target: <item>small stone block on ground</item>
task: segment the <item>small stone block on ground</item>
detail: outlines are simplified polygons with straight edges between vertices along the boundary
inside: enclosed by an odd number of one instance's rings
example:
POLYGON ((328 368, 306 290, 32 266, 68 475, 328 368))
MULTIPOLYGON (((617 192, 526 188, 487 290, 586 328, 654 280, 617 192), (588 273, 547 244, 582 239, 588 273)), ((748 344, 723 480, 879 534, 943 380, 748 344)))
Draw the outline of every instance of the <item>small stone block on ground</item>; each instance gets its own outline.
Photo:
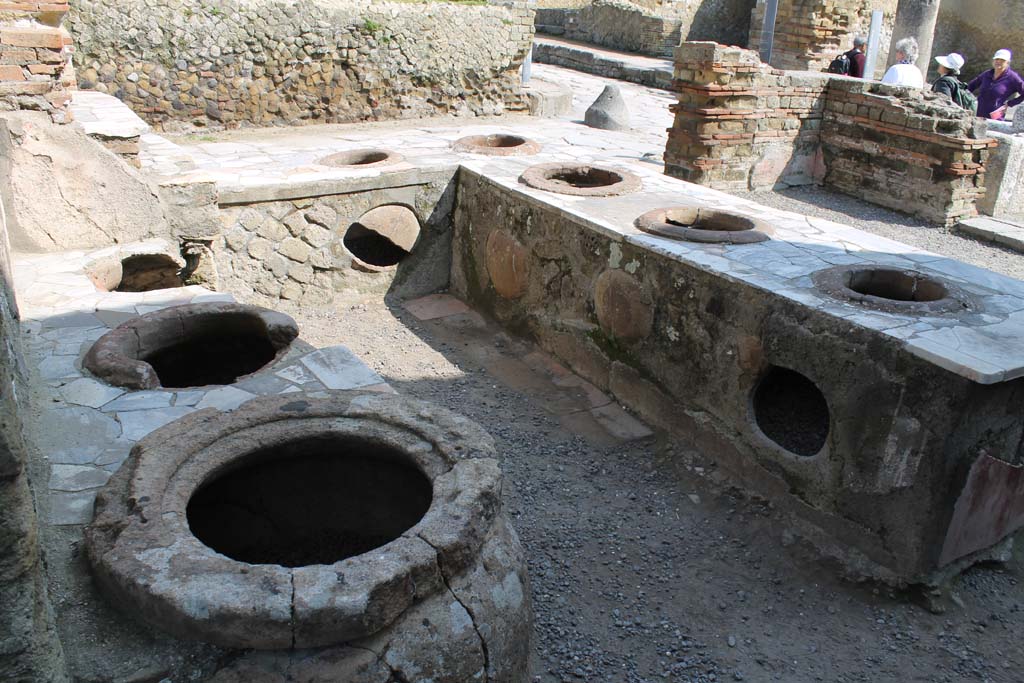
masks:
POLYGON ((444 294, 434 294, 406 302, 403 306, 419 320, 431 320, 469 312, 470 308, 462 301, 450 295, 444 294))
POLYGON ((653 432, 645 425, 616 404, 610 402, 609 404, 589 411, 600 424, 612 435, 624 441, 637 440, 651 436, 653 432))
POLYGON ((958 232, 969 235, 978 239, 1003 245, 1018 252, 1024 253, 1024 222, 980 216, 961 222, 956 228, 958 232))

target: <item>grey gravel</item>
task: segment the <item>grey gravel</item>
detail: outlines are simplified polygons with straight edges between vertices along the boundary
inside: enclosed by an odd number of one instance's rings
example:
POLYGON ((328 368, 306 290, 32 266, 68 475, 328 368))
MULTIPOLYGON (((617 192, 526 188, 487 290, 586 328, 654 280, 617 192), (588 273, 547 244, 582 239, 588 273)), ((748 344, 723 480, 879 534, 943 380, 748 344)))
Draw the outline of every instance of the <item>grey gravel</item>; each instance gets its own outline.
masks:
POLYGON ((871 204, 858 199, 817 186, 805 186, 776 191, 737 192, 732 194, 775 208, 824 219, 847 225, 913 246, 924 249, 1019 279, 1024 279, 1024 255, 1007 248, 960 235, 954 232, 911 216, 871 204))

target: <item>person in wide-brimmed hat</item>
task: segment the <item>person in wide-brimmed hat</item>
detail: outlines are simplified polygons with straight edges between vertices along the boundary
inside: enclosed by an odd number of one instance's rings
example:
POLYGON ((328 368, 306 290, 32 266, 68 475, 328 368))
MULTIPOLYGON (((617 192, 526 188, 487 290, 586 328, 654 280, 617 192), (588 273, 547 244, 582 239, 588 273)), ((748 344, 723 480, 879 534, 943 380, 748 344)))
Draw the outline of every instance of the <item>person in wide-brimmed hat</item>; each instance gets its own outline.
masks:
POLYGON ((967 86, 960 82, 958 77, 965 63, 965 59, 959 53, 951 53, 947 55, 935 57, 935 61, 938 65, 939 78, 933 84, 932 88, 934 92, 945 94, 956 103, 959 88, 967 86))
POLYGON ((1015 106, 1024 100, 1024 79, 1009 67, 1012 55, 1008 49, 999 49, 993 57, 993 68, 984 72, 971 81, 968 85, 969 90, 977 95, 978 99, 977 115, 982 117, 1001 120, 1009 106, 1015 106))

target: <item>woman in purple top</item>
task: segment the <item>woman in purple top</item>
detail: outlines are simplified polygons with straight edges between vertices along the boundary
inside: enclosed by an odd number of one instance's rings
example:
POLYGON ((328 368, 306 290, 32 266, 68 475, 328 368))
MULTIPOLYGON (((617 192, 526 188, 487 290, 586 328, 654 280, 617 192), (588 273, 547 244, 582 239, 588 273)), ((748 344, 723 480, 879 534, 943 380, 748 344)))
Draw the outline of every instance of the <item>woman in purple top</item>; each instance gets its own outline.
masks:
POLYGON ((968 84, 968 89, 976 94, 978 98, 977 115, 984 118, 1002 119, 1008 106, 1015 106, 1024 100, 1024 79, 1010 68, 1011 52, 1005 48, 996 52, 993 58, 993 68, 979 75, 968 84), (1012 100, 1009 98, 1016 95, 1012 100))

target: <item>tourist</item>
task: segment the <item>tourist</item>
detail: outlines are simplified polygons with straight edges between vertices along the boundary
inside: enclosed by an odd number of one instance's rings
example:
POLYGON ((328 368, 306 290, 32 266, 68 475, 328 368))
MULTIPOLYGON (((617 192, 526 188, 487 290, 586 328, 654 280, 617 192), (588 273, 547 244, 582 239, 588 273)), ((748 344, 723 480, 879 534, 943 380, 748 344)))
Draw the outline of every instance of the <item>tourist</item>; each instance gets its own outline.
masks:
POLYGON ((854 47, 850 50, 841 54, 830 63, 827 69, 828 72, 840 75, 845 75, 858 78, 863 78, 866 58, 867 39, 861 36, 855 36, 853 43, 854 47))
POLYGON ((974 98, 966 93, 967 86, 960 81, 958 77, 965 62, 964 58, 959 53, 951 53, 948 55, 935 57, 935 61, 938 65, 939 78, 934 83, 932 87, 933 92, 946 94, 953 103, 964 108, 970 108, 967 103, 974 98))
POLYGON ((999 49, 993 57, 993 68, 984 72, 971 81, 968 85, 969 90, 978 96, 977 114, 981 117, 999 120, 1003 119, 1008 106, 1015 106, 1024 100, 1024 79, 1009 67, 1012 55, 1009 49, 999 49), (1016 94, 1015 98, 1009 99, 1016 94))
POLYGON ((893 85, 908 86, 921 88, 925 85, 922 73, 915 63, 918 56, 918 43, 912 36, 899 40, 896 44, 896 55, 897 63, 889 67, 882 79, 882 83, 893 85))
POLYGON ((857 78, 864 78, 864 73, 866 60, 867 40, 864 36, 855 36, 853 43, 853 49, 847 52, 846 54, 850 61, 850 65, 848 75, 857 78))

